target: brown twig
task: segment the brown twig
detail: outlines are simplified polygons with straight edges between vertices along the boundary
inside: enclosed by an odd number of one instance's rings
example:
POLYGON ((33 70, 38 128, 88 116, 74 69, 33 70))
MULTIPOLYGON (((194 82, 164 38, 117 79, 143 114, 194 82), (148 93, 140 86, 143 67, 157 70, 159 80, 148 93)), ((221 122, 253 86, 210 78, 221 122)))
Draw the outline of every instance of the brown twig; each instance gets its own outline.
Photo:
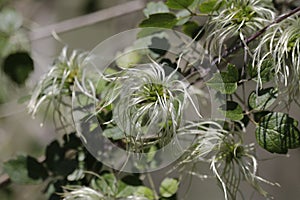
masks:
POLYGON ((10 183, 11 181, 8 175, 6 174, 4 174, 0 176, 0 188, 4 187, 10 183))
POLYGON ((146 4, 146 0, 133 0, 135 1, 131 1, 121 4, 102 10, 93 13, 78 17, 67 20, 54 24, 34 29, 29 34, 30 39, 32 40, 36 40, 48 37, 50 37, 54 31, 56 33, 61 33, 69 31, 87 26, 103 21, 114 18, 119 17, 123 15, 129 14, 133 12, 138 11, 144 8, 146 4))

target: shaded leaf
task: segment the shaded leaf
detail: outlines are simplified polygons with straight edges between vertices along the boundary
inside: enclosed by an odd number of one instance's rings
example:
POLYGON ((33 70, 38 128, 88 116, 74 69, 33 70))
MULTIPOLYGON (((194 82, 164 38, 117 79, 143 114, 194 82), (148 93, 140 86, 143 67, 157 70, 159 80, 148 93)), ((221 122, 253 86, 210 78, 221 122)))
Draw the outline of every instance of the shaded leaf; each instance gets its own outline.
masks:
POLYGON ((265 109, 269 107, 275 102, 278 95, 278 90, 275 88, 271 87, 269 88, 258 90, 258 92, 254 91, 251 93, 250 93, 248 101, 249 106, 254 109, 257 110, 265 109))
POLYGON ((99 190, 100 191, 104 194, 109 196, 113 196, 117 194, 118 191, 117 184, 118 183, 116 177, 111 173, 106 173, 102 175, 101 178, 93 179, 92 185, 95 190, 99 190))
POLYGON ((167 0, 166 4, 169 8, 174 9, 183 9, 187 8, 192 4, 194 0, 167 0))
POLYGON ((232 120, 239 120, 243 119, 244 115, 243 114, 243 110, 241 106, 237 103, 233 101, 227 101, 227 103, 221 106, 220 106, 219 110, 228 118, 232 120))
POLYGON ((112 138, 110 139, 117 140, 122 139, 126 136, 124 134, 119 127, 116 126, 112 128, 106 128, 103 132, 103 136, 107 137, 108 138, 112 138))
POLYGON ((43 165, 43 164, 39 162, 34 158, 28 155, 27 160, 28 176, 33 179, 36 180, 43 180, 47 178, 48 177, 48 173, 46 169, 43 165))
POLYGON ((149 49, 153 52, 160 55, 161 56, 165 55, 169 49, 171 45, 170 45, 169 41, 165 38, 164 38, 155 37, 151 38, 151 45, 148 46, 149 49))
POLYGON ((179 184, 177 180, 172 178, 165 178, 162 182, 159 189, 160 193, 161 196, 163 197, 167 197, 167 198, 172 196, 177 192, 179 184))
POLYGON ((143 185, 143 182, 139 179, 138 175, 132 174, 133 175, 128 175, 122 178, 121 180, 128 185, 134 186, 138 186, 143 185))
POLYGON ((187 35, 194 39, 197 35, 196 41, 200 39, 201 39, 202 35, 203 37, 204 31, 202 29, 203 27, 198 25, 196 22, 192 21, 189 21, 182 26, 182 31, 187 35), (199 33, 201 30, 202 32, 199 35, 199 33))
POLYGON ((7 57, 4 61, 3 66, 3 70, 8 77, 15 82, 20 85, 24 84, 29 75, 33 70, 34 69, 33 65, 33 61, 27 52, 19 52, 18 53, 12 54, 7 57))
POLYGON ((74 159, 66 158, 65 156, 66 152, 65 152, 64 148, 60 147, 58 141, 54 141, 54 142, 47 146, 46 151, 46 158, 45 162, 49 170, 53 172, 54 174, 59 175, 66 176, 70 174, 75 170, 78 165, 78 161, 74 159))
POLYGON ((168 7, 166 6, 164 2, 160 1, 158 2, 150 2, 148 3, 146 8, 143 11, 145 16, 148 17, 153 14, 160 13, 168 13, 169 11, 168 7))
POLYGON ((128 185, 124 183, 121 181, 119 181, 118 184, 118 191, 116 197, 117 198, 127 197, 133 195, 135 190, 137 189, 133 186, 128 185))
POLYGON ((235 92, 237 88, 237 82, 239 79, 239 74, 237 68, 233 65, 228 65, 228 67, 227 71, 218 73, 215 73, 211 79, 207 81, 207 85, 212 88, 224 94, 231 94, 235 92))
POLYGON ((297 127, 298 123, 295 119, 291 118, 288 114, 276 112, 274 112, 266 115, 261 118, 259 123, 256 129, 256 138, 259 145, 268 151, 272 153, 285 154, 288 152, 288 149, 292 149, 300 147, 300 132, 297 127))
POLYGON ((159 13, 157 14, 153 14, 149 16, 149 18, 142 21, 139 26, 142 27, 155 27, 168 28, 172 28, 176 25, 177 21, 177 19, 175 15, 170 13, 159 13))
POLYGON ((4 171, 8 174, 11 180, 16 183, 23 184, 35 184, 39 183, 44 179, 47 177, 47 172, 43 165, 41 164, 35 159, 31 157, 22 156, 18 156, 16 159, 10 160, 4 163, 3 167, 4 171))

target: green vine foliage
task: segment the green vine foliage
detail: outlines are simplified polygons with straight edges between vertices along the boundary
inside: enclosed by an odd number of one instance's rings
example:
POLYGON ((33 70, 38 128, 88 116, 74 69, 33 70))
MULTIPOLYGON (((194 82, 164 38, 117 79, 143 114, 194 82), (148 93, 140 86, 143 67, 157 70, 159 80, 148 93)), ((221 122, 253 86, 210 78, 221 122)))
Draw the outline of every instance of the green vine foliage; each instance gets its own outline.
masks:
MULTIPOLYGON (((71 123, 70 116, 65 116, 65 109, 69 109, 73 87, 77 86, 86 97, 96 99, 97 105, 97 118, 104 130, 103 135, 123 148, 135 152, 153 152, 147 160, 152 164, 156 149, 162 148, 173 136, 194 135, 194 142, 174 165, 173 171, 178 172, 178 178, 165 177, 158 187, 154 187, 150 176, 147 185, 143 179, 145 174, 128 174, 110 169, 94 158, 85 147, 76 133, 65 133, 62 143, 56 140, 47 146, 43 157, 38 159, 28 156, 22 155, 4 163, 4 170, 13 182, 21 184, 36 184, 47 182, 45 194, 49 200, 62 199, 68 200, 83 199, 97 200, 118 199, 177 199, 177 192, 181 185, 182 171, 202 177, 201 172, 191 171, 190 167, 200 162, 210 163, 211 177, 216 179, 224 194, 224 199, 239 199, 241 194, 240 183, 245 182, 267 199, 271 196, 262 188, 261 183, 278 185, 261 177, 258 173, 258 163, 255 148, 261 148, 271 153, 287 154, 289 150, 300 147, 300 132, 298 128, 298 121, 288 113, 292 103, 298 104, 299 86, 300 41, 299 8, 285 7, 286 15, 279 16, 283 10, 282 5, 270 0, 169 0, 149 2, 144 11, 145 17, 138 26, 142 28, 150 27, 171 29, 181 31, 197 43, 202 44, 211 57, 210 64, 218 66, 219 72, 213 72, 211 77, 189 79, 189 87, 172 76, 175 74, 166 75, 162 66, 166 65, 187 78, 191 77, 194 69, 188 68, 182 69, 178 64, 181 59, 181 53, 172 60, 165 51, 153 47, 155 43, 163 43, 169 48, 169 41, 164 38, 152 38, 147 52, 143 55, 135 53, 128 54, 128 59, 121 57, 107 73, 95 79, 84 76, 85 60, 89 53, 74 51, 69 54, 66 47, 54 63, 51 70, 42 78, 33 92, 28 105, 29 112, 34 115, 43 104, 48 109, 52 105, 62 125, 71 123), (222 105, 216 110, 226 118, 183 122, 182 117, 186 102, 194 103, 189 93, 189 88, 197 88, 200 83, 215 91, 214 98, 220 101, 222 105), (152 64, 146 67, 135 64, 150 55, 152 64), (246 134, 254 134, 257 142, 249 143, 244 139, 246 134), (158 134, 147 138, 139 138, 139 134, 147 135, 150 130, 157 130, 158 134), (131 106, 127 108, 115 106, 116 99, 131 106), (124 112, 117 114, 113 111, 116 107, 124 112), (253 86, 249 92, 244 89, 253 86), (218 98, 224 94, 225 99, 218 98), (256 126, 255 132, 250 128, 256 126), (117 115, 117 120, 111 120, 117 115), (120 91, 127 91, 126 95, 120 91)), ((33 67, 28 48, 23 42, 25 39, 22 30, 22 19, 15 11, 3 9, 0 12, 0 56, 2 71, 8 78, 20 85, 24 84, 33 67), (22 46, 9 41, 22 41, 22 46)), ((147 37, 147 32, 139 32, 139 38, 147 37)), ((201 112, 195 109, 200 119, 201 112)), ((196 59, 200 62, 204 59, 200 57, 196 59)))

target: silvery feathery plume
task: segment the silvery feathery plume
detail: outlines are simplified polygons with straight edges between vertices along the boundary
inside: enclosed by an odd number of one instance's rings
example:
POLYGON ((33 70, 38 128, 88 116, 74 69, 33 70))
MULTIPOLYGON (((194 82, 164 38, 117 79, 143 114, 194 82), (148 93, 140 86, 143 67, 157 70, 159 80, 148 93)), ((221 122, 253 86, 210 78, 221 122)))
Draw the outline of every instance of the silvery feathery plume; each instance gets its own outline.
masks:
POLYGON ((272 25, 267 31, 262 38, 260 42, 255 51, 253 65, 258 70, 258 74, 259 86, 262 86, 262 82, 261 71, 263 70, 265 63, 271 61, 272 67, 268 71, 273 71, 276 75, 277 81, 284 83, 285 86, 287 86, 287 91, 293 99, 298 93, 300 85, 299 81, 300 75, 300 18, 296 16, 290 17, 277 24, 272 25))
POLYGON ((228 1, 222 1, 220 9, 217 14, 213 16, 209 22, 210 28, 210 32, 207 38, 205 46, 212 53, 217 53, 220 59, 225 42, 236 36, 239 37, 242 42, 244 42, 246 37, 248 37, 257 31, 261 29, 267 24, 271 22, 274 19, 275 15, 271 7, 272 3, 271 1, 263 0, 232 0, 228 1))
POLYGON ((64 200, 106 200, 107 198, 106 199, 102 193, 100 193, 100 192, 88 187, 84 187, 77 186, 70 188, 71 189, 63 194, 62 193, 63 199, 64 200))
POLYGON ((131 195, 124 197, 115 198, 108 195, 105 195, 100 192, 100 191, 92 189, 92 188, 84 186, 85 187, 79 186, 68 186, 67 191, 62 194, 63 200, 113 200, 111 199, 120 200, 148 200, 150 199, 142 196, 131 195))
POLYGON ((113 104, 113 121, 124 133, 127 138, 135 144, 139 142, 146 145, 148 140, 157 139, 162 145, 170 141, 171 138, 176 135, 176 131, 181 125, 185 109, 190 108, 198 118, 201 116, 191 93, 188 82, 181 80, 176 69, 171 68, 164 64, 159 64, 152 60, 152 63, 139 65, 132 68, 124 69, 119 73, 114 75, 109 86, 111 88, 105 96, 105 103, 103 107, 113 104))
POLYGON ((48 73, 43 76, 34 89, 30 100, 27 106, 30 114, 34 117, 37 111, 43 103, 47 102, 47 111, 51 103, 54 107, 54 109, 60 117, 64 117, 61 113, 61 105, 70 106, 70 102, 65 101, 65 97, 71 97, 72 91, 72 87, 76 81, 80 79, 85 60, 88 54, 86 52, 82 53, 77 51, 73 51, 69 57, 67 54, 67 47, 65 47, 58 58, 51 67, 48 73))
MULTIPOLYGON (((204 121, 200 122, 190 123, 179 130, 179 134, 192 135, 196 137, 195 142, 189 149, 183 158, 178 165, 183 167, 187 164, 202 161, 210 163, 211 169, 214 175, 220 183, 223 190, 225 199, 236 199, 241 181, 245 181, 251 185, 255 189, 264 196, 268 196, 268 193, 262 189, 259 183, 262 182, 272 185, 276 185, 258 176, 257 171, 258 164, 255 155, 254 148, 254 144, 245 145, 242 140, 245 129, 233 131, 224 130, 222 126, 218 123, 213 121, 204 121)), ((208 178, 208 176, 199 174, 194 172, 189 172, 201 178, 208 178)))
POLYGON ((211 165, 211 169, 215 175, 222 187, 224 192, 225 199, 236 199, 238 194, 242 195, 240 192, 239 188, 241 181, 245 181, 264 197, 268 197, 268 193, 260 187, 260 182, 267 183, 271 185, 277 185, 258 176, 257 172, 258 164, 255 155, 254 148, 254 144, 245 145, 242 140, 236 140, 233 135, 228 135, 222 138, 222 142, 220 142, 215 154, 210 158, 211 165))

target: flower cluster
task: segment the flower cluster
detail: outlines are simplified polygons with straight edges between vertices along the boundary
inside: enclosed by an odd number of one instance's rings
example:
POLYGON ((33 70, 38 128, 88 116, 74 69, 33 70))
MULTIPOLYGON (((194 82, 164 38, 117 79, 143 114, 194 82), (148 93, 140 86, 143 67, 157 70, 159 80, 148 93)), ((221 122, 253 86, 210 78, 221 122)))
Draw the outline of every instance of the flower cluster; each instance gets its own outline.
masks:
POLYGON ((28 109, 30 114, 34 117, 37 111, 43 103, 48 102, 47 107, 47 111, 51 103, 54 107, 54 111, 57 112, 60 118, 64 118, 62 112, 61 114, 62 105, 70 106, 69 100, 65 101, 65 97, 71 97, 72 93, 72 86, 76 83, 74 82, 79 82, 82 73, 85 60, 88 54, 87 52, 81 53, 77 51, 73 51, 69 58, 67 52, 67 48, 65 47, 58 58, 51 67, 49 71, 40 81, 37 85, 33 92, 30 100, 28 104, 28 109))
POLYGON ((127 140, 135 144, 140 143, 146 145, 148 141, 157 142, 162 146, 168 143, 172 138, 176 136, 177 129, 184 123, 184 112, 190 105, 190 109, 197 117, 201 117, 197 104, 193 98, 192 90, 188 83, 182 79, 177 71, 169 67, 165 64, 159 64, 152 60, 152 63, 139 65, 131 68, 125 69, 118 73, 106 78, 111 80, 109 86, 111 88, 105 96, 105 102, 102 108, 113 105, 113 119, 112 123, 116 124, 124 133, 127 140))
MULTIPOLYGON (((195 143, 189 149, 176 168, 181 168, 181 170, 186 170, 185 168, 187 164, 201 161, 210 163, 210 166, 213 174, 219 182, 224 192, 225 199, 236 199, 241 181, 246 181, 263 196, 267 197, 268 193, 262 189, 259 183, 262 182, 272 185, 277 185, 266 180, 257 175, 257 162, 254 150, 254 144, 244 144, 243 138, 243 134, 245 134, 245 128, 239 128, 243 126, 240 124, 231 130, 225 130, 220 123, 221 122, 205 121, 203 122, 193 123, 181 128, 179 134, 190 134, 196 136, 195 143)), ((210 176, 200 174, 193 172, 189 172, 201 178, 207 178, 210 176)))
POLYGON ((255 51, 253 63, 253 66, 257 67, 258 71, 259 85, 262 86, 262 80, 261 73, 263 66, 265 62, 271 60, 272 62, 272 69, 276 75, 277 81, 283 83, 288 88, 287 91, 293 99, 299 93, 299 89, 300 85, 299 81, 300 73, 299 69, 300 63, 300 18, 296 17, 291 17, 286 19, 279 23, 273 24, 267 31, 262 38, 260 42, 255 51))
POLYGON ((210 27, 213 31, 208 35, 206 45, 210 52, 216 52, 220 58, 225 43, 230 39, 234 37, 239 37, 243 43, 247 37, 259 30, 274 19, 275 15, 269 1, 259 0, 230 0, 222 4, 217 15, 213 16, 209 23, 210 23, 210 27))

